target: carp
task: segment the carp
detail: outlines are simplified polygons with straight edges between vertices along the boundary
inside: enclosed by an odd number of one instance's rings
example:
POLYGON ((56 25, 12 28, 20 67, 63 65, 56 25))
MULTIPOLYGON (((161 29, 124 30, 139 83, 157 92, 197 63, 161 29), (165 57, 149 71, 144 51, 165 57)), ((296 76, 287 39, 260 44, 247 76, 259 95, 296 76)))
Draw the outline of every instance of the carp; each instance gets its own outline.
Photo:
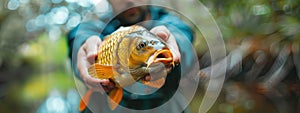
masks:
MULTIPOLYGON (((114 110, 122 99, 123 95, 123 87, 131 85, 140 80, 142 84, 155 88, 160 88, 164 84, 165 80, 165 76, 171 71, 174 66, 173 56, 165 41, 160 38, 143 27, 138 25, 134 25, 127 27, 122 27, 117 30, 110 35, 106 36, 103 41, 98 50, 98 54, 95 60, 95 63, 88 68, 88 72, 90 76, 101 79, 108 79, 114 83, 115 83, 115 88, 108 93, 109 95, 108 102, 111 109, 114 110), (146 75, 150 75, 151 73, 151 81, 146 81, 143 79, 146 75)), ((82 99, 80 103, 80 111, 83 111, 86 107, 91 95, 93 91, 89 90, 82 99)))

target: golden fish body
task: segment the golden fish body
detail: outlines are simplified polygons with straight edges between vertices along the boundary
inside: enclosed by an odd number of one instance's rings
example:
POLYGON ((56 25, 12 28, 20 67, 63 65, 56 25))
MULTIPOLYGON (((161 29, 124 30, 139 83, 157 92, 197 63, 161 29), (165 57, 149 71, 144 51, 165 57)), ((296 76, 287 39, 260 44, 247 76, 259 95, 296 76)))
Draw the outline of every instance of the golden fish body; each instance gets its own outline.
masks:
POLYGON ((126 27, 121 30, 117 31, 105 38, 105 39, 99 48, 98 56, 94 66, 90 67, 89 71, 91 76, 102 79, 110 79, 118 85, 126 86, 132 84, 136 81, 143 77, 147 74, 149 74, 149 71, 165 67, 169 68, 172 63, 173 65, 173 60, 172 55, 165 42, 161 39, 144 28, 140 26, 133 26, 129 27, 126 27), (100 65, 106 67, 101 69, 106 69, 101 72, 96 72, 98 66, 95 65, 100 65), (158 65, 154 66, 155 62, 161 62, 166 65, 158 65), (157 58, 158 55, 161 58, 157 58), (108 70, 107 68, 112 68, 108 70))
MULTIPOLYGON (((116 84, 116 88, 109 93, 109 103, 112 109, 115 109, 118 104, 121 100, 123 95, 123 87, 133 84, 137 81, 149 74, 155 74, 159 79, 150 82, 144 81, 142 83, 151 87, 160 88, 164 82, 164 77, 171 69, 174 65, 173 56, 165 42, 157 36, 151 33, 143 27, 135 25, 134 26, 126 27, 120 29, 105 38, 99 48, 97 58, 95 62, 88 70, 89 74, 93 77, 101 79, 109 79, 116 84), (159 73, 163 71, 166 71, 166 73, 159 73)), ((81 103, 80 110, 86 107, 81 103)))

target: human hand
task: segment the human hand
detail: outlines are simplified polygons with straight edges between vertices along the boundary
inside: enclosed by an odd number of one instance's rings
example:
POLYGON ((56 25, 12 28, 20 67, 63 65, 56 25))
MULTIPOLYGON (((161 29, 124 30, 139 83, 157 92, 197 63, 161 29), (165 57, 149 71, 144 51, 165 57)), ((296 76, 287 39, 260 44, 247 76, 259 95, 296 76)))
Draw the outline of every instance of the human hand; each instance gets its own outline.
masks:
MULTIPOLYGON (((153 28, 149 31, 153 33, 165 41, 167 45, 170 49, 173 55, 173 57, 175 64, 179 63, 181 55, 180 54, 179 50, 178 45, 175 38, 170 32, 167 28, 166 26, 157 26, 153 28)), ((150 75, 146 75, 148 76, 145 76, 145 80, 148 81, 152 80, 150 75)))
POLYGON ((80 75, 82 79, 85 83, 88 88, 94 90, 94 91, 98 91, 104 93, 103 90, 106 92, 110 92, 115 87, 114 83, 111 82, 107 79, 100 79, 91 77, 88 73, 88 67, 92 65, 95 61, 95 59, 97 56, 98 49, 102 41, 98 36, 90 36, 86 41, 80 48, 78 52, 77 63, 78 63, 77 67, 79 71, 80 75), (102 84, 103 88, 101 86, 102 84))

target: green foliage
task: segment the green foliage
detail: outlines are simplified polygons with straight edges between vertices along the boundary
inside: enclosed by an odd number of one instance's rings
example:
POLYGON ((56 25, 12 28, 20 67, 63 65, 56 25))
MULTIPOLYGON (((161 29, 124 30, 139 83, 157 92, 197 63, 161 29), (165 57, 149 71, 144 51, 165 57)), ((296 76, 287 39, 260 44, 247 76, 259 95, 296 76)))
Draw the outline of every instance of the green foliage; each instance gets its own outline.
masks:
POLYGON ((45 98, 48 95, 51 90, 56 89, 60 91, 65 92, 69 89, 71 88, 75 88, 74 85, 74 79, 70 76, 66 76, 66 73, 64 72, 55 72, 51 73, 40 73, 36 75, 32 75, 30 79, 29 79, 25 82, 21 91, 22 97, 25 101, 30 102, 33 100, 41 100, 45 98))
POLYGON ((299 25, 299 12, 300 14, 299 2, 291 0, 271 0, 273 1, 267 0, 242 0, 244 1, 228 0, 225 1, 221 0, 199 0, 202 2, 210 9, 210 11, 214 16, 222 32, 225 39, 229 39, 236 38, 240 39, 249 36, 253 36, 257 35, 266 34, 266 35, 271 34, 275 32, 279 32, 284 36, 286 36, 282 38, 293 37, 292 41, 293 40, 298 40, 300 32, 297 30, 299 25))
POLYGON ((67 47, 65 39, 65 37, 62 37, 57 40, 53 41, 49 39, 46 34, 42 34, 42 35, 38 37, 35 41, 31 41, 21 46, 20 51, 24 59, 27 60, 32 61, 32 64, 38 66, 35 68, 40 68, 40 65, 47 65, 47 67, 63 67, 65 64, 67 60, 67 47))
POLYGON ((46 34, 43 34, 37 38, 36 41, 32 41, 27 44, 20 50, 22 54, 23 59, 29 61, 31 66, 35 71, 33 75, 29 75, 30 78, 26 81, 24 85, 23 92, 25 99, 35 99, 33 98, 40 99, 46 96, 50 89, 60 89, 61 91, 65 91, 69 88, 73 87, 74 84, 72 84, 73 79, 72 76, 68 75, 67 69, 68 65, 67 52, 67 47, 65 37, 63 37, 53 41, 48 38, 46 34))
POLYGON ((15 76, 14 77, 9 84, 8 83, 6 97, 3 101, 7 109, 3 109, 0 111, 7 112, 26 112, 24 111, 34 112, 37 108, 46 98, 52 90, 57 90, 65 94, 70 89, 75 89, 74 79, 70 71, 69 61, 67 57, 67 47, 65 37, 62 37, 57 40, 51 40, 46 34, 42 34, 35 39, 21 45, 20 45, 15 53, 14 62, 9 62, 16 65, 12 67, 14 68, 9 68, 9 70, 13 70, 15 74, 8 73, 7 75, 15 76), (27 70, 25 72, 20 70, 27 70))

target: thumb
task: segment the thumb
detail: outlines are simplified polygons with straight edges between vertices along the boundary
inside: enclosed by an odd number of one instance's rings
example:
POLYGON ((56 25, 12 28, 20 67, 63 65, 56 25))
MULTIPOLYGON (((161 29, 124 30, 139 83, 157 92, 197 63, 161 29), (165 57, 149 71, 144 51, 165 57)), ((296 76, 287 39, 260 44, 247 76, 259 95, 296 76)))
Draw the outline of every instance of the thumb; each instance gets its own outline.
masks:
POLYGON ((96 35, 89 37, 86 41, 85 43, 86 47, 85 45, 85 50, 87 57, 88 61, 92 63, 96 60, 95 59, 97 56, 98 49, 102 41, 101 40, 99 37, 100 36, 94 36, 96 35))
POLYGON ((159 26, 155 27, 149 31, 153 33, 165 41, 169 41, 168 40, 170 36, 170 33, 168 29, 164 26, 159 26))

